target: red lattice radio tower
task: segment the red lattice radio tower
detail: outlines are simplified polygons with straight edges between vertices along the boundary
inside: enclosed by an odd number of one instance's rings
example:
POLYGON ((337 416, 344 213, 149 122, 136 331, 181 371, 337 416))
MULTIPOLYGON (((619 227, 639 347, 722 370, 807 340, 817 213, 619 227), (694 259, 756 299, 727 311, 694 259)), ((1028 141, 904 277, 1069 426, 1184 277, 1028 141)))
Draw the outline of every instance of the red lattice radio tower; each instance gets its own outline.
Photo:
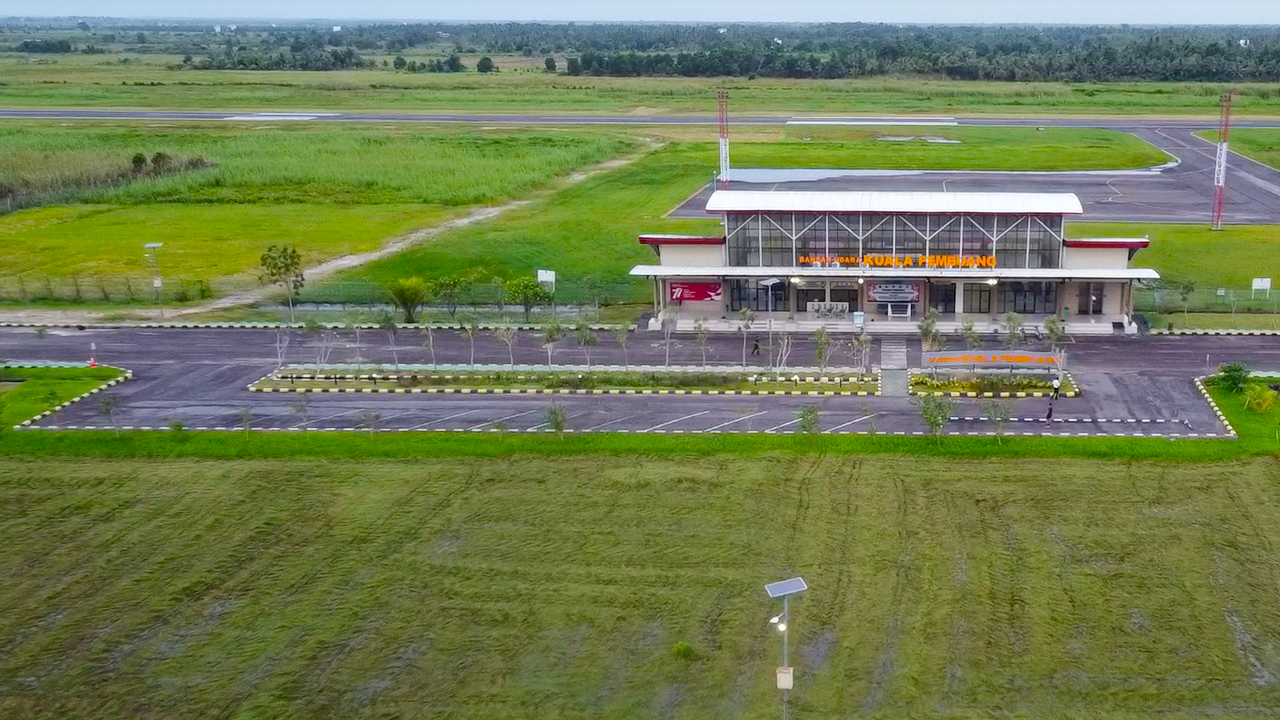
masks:
POLYGON ((1234 90, 1223 96, 1219 134, 1215 167, 1214 184, 1215 188, 1212 215, 1212 229, 1221 231, 1223 224, 1223 219, 1227 165, 1229 153, 1229 139, 1231 115, 1231 107, 1234 90))
POLYGON ((730 181, 730 163, 728 129, 728 109, 727 90, 722 88, 717 90, 719 137, 719 165, 718 188, 728 189, 730 181))

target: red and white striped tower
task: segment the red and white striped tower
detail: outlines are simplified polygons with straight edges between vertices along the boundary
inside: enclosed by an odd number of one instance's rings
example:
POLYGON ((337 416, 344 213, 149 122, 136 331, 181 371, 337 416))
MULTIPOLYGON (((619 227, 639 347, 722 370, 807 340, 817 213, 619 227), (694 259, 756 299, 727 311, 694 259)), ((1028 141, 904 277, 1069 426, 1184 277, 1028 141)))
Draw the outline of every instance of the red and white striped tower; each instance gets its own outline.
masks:
POLYGON ((721 88, 717 90, 719 137, 719 173, 718 188, 728 189, 730 181, 730 161, 728 131, 728 115, 727 90, 721 88))
POLYGON ((1229 152, 1229 139, 1232 101, 1234 89, 1222 97, 1222 107, 1214 179, 1215 190, 1212 214, 1212 229, 1221 231, 1223 224, 1223 218, 1227 164, 1229 152))

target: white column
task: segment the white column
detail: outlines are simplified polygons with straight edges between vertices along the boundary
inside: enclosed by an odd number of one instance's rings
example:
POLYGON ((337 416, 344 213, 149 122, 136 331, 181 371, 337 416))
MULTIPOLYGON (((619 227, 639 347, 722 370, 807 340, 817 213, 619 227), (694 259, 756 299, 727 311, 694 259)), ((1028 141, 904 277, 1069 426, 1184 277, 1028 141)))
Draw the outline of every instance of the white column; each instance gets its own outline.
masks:
POLYGON ((955 284, 956 291, 955 312, 957 320, 961 320, 964 313, 964 289, 965 283, 962 281, 957 281, 955 284))

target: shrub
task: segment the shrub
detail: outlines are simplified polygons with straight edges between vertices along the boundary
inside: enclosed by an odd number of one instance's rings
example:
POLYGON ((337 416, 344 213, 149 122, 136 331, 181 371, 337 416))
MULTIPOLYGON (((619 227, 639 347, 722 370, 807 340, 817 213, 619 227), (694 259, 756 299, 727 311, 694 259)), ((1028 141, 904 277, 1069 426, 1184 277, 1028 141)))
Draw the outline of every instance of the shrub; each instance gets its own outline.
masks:
POLYGON ((680 641, 673 645, 672 654, 675 659, 687 662, 691 661, 696 657, 692 646, 688 642, 680 641))
POLYGON ((1247 386, 1244 392, 1244 404, 1246 408, 1259 413, 1267 412, 1273 407, 1278 393, 1265 385, 1255 383, 1247 386))
POLYGON ((1216 384, 1234 394, 1238 394, 1244 391, 1249 380, 1250 372, 1245 364, 1240 362, 1234 362, 1220 365, 1217 377, 1215 378, 1216 384))

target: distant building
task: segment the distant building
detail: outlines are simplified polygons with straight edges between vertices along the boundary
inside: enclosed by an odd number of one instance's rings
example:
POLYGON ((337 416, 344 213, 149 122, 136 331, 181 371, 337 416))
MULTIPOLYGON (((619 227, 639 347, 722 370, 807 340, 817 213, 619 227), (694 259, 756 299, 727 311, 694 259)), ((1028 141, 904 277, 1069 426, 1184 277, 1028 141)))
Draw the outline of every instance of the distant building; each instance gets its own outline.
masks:
POLYGON ((341 32, 342 30, 342 26, 338 25, 336 25, 332 27, 332 32, 341 32))

